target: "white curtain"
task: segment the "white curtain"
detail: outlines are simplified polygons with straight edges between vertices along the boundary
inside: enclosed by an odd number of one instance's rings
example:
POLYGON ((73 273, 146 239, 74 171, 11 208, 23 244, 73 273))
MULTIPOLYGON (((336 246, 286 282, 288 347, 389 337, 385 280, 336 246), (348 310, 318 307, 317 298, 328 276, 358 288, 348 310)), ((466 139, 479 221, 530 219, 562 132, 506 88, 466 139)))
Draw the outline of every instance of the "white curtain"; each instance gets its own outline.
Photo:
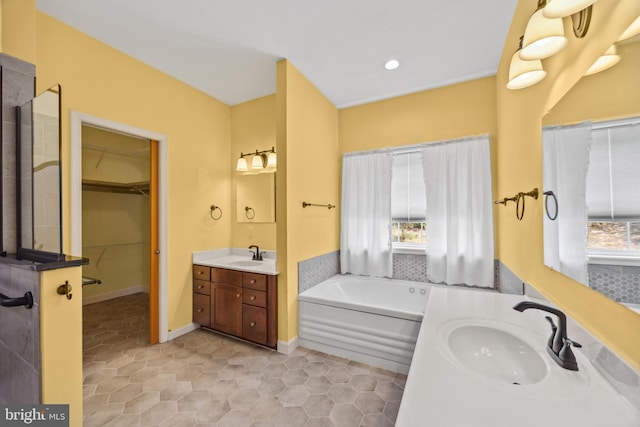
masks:
MULTIPOLYGON (((553 191, 558 201, 558 214, 554 221, 544 215, 544 264, 584 284, 588 284, 587 259, 586 251, 587 245, 587 226, 586 187, 591 137, 591 124, 587 123, 582 125, 544 128, 542 133, 543 147, 543 192, 553 191)), ((548 203, 551 211, 554 202, 550 199, 548 203)))
POLYGON ((392 277, 391 222, 391 183, 392 157, 391 153, 366 153, 368 154, 348 155, 343 158, 341 216, 341 245, 340 258, 342 275, 347 273, 379 277, 392 277))
POLYGON ((489 137, 484 136, 465 140, 427 146, 423 150, 423 159, 427 201, 427 271, 429 280, 434 283, 463 284, 484 287, 494 287, 494 254, 490 152, 489 137))

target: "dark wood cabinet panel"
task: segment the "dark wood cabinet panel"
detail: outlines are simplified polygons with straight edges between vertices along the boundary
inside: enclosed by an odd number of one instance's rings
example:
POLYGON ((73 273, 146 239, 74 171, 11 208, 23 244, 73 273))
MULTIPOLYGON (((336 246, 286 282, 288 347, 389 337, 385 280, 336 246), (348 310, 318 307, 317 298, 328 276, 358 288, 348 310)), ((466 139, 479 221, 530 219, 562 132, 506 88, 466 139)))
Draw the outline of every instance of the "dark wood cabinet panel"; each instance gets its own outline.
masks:
POLYGON ((194 279, 193 282, 193 292, 207 295, 211 295, 210 294, 211 285, 209 281, 194 279))
POLYGON ((211 282, 224 284, 236 286, 241 287, 243 279, 243 272, 234 270, 223 269, 213 267, 215 268, 211 268, 211 282))
POLYGON ((252 290, 254 289, 243 288, 243 303, 255 306, 262 307, 267 307, 267 292, 252 290))
POLYGON ((243 275, 243 287, 263 291, 267 291, 267 276, 262 274, 244 272, 243 275))
POLYGON ((197 293, 193 293, 193 322, 201 325, 206 327, 210 327, 210 306, 211 308, 210 296, 208 295, 197 293))
POLYGON ((193 265, 193 278, 199 280, 210 281, 211 275, 210 277, 210 272, 211 268, 206 266, 193 265))
POLYGON ((272 348, 276 348, 277 342, 277 277, 273 276, 214 267, 193 265, 193 321, 205 327, 232 335, 262 345, 272 348))
POLYGON ((211 318, 211 327, 226 333, 239 336, 242 334, 242 288, 224 284, 212 283, 212 300, 211 305, 212 309, 211 318))
POLYGON ((243 337, 248 340, 264 345, 267 345, 267 309, 245 304, 243 306, 243 337))

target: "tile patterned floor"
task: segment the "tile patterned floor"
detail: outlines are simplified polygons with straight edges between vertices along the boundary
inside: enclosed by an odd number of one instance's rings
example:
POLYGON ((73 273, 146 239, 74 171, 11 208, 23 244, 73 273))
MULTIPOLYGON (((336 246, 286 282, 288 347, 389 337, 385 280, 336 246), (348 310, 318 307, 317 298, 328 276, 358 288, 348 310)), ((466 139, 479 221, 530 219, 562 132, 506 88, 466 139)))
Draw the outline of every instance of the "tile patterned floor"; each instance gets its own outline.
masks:
POLYGON ((148 294, 138 294, 85 306, 83 310, 84 346, 84 426, 203 426, 393 426, 407 376, 299 347, 289 356, 274 352, 205 330, 197 330, 169 342, 152 346, 148 345, 148 294))

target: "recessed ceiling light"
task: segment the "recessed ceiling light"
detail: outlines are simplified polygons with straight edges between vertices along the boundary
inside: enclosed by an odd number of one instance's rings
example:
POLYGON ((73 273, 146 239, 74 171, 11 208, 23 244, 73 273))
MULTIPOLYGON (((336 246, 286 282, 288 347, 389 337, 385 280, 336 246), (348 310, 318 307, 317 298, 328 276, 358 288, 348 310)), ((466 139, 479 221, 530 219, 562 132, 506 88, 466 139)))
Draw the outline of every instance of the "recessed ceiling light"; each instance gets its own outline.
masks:
POLYGON ((386 61, 384 65, 385 69, 390 70, 394 70, 398 68, 400 64, 398 60, 394 59, 390 59, 386 61))

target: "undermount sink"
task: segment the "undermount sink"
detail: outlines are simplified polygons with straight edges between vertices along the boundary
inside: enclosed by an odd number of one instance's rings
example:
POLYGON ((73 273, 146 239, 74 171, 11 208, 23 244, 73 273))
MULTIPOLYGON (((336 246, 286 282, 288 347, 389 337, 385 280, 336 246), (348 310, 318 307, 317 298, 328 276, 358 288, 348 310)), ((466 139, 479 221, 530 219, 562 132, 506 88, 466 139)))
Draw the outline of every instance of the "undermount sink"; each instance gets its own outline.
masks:
POLYGON ((246 261, 243 260, 239 261, 234 261, 229 263, 229 265, 233 266, 244 267, 250 267, 259 266, 263 264, 263 262, 261 261, 246 261))
POLYGON ((503 326, 495 324, 478 324, 468 321, 468 323, 449 324, 441 334, 440 344, 443 351, 451 360, 461 368, 474 375, 505 385, 528 385, 538 383, 546 377, 548 369, 542 355, 530 345, 503 326))

